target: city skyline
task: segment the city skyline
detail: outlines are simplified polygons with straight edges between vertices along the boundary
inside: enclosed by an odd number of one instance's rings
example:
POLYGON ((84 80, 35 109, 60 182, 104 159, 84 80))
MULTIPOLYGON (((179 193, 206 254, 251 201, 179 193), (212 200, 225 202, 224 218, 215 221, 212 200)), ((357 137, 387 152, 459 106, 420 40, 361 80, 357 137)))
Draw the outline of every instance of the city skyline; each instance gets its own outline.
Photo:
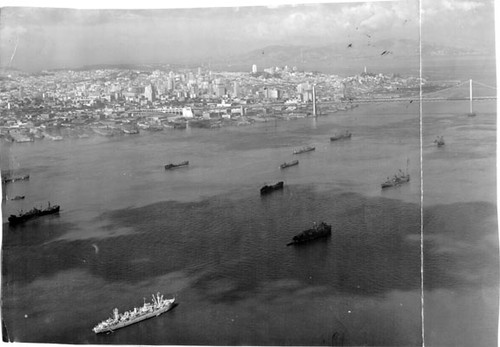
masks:
MULTIPOLYGON (((419 30, 419 2, 415 0, 403 1, 332 3, 258 6, 142 10, 129 9, 113 10, 86 10, 51 8, 24 8, 4 7, 1 12, 0 42, 1 66, 30 71, 55 68, 67 68, 98 64, 198 63, 225 59, 274 45, 314 47, 345 47, 367 50, 381 42, 395 42, 404 40, 418 50, 419 30)), ((467 0, 450 2, 446 0, 433 2, 425 0, 420 5, 422 12, 422 43, 467 50, 494 51, 494 16, 493 1, 483 2, 467 0)))

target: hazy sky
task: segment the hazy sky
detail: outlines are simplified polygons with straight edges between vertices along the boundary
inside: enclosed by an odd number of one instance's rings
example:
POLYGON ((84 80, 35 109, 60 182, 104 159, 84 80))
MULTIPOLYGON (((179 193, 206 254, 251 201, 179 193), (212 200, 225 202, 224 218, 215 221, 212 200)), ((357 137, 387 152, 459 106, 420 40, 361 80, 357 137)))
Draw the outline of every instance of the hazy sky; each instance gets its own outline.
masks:
POLYGON ((494 11, 493 0, 422 0, 421 4, 416 0, 334 3, 270 6, 148 10, 86 10, 47 8, 25 8, 3 7, 0 16, 0 65, 32 70, 47 68, 70 67, 101 63, 155 63, 178 62, 184 59, 205 61, 227 55, 237 54, 275 44, 286 45, 329 45, 341 41, 360 42, 370 40, 419 39, 419 7, 422 7, 422 42, 442 44, 455 47, 494 46, 494 11))

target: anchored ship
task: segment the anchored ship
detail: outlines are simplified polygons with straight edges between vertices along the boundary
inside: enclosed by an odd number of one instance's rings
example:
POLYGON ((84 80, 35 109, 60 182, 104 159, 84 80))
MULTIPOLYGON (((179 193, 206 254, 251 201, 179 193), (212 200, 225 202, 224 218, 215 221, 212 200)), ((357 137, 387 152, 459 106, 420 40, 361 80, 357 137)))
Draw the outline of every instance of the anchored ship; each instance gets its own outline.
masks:
POLYGON ((175 298, 169 299, 164 299, 160 292, 155 295, 152 295, 153 301, 152 303, 145 303, 142 307, 127 311, 123 313, 119 313, 117 307, 113 311, 113 316, 99 323, 92 329, 94 333, 114 332, 113 331, 139 322, 159 315, 170 310, 174 306, 175 298))
POLYGON ((343 139, 350 139, 352 135, 352 133, 347 130, 345 131, 347 132, 343 133, 337 134, 331 137, 330 136, 330 141, 335 141, 343 139))
POLYGON ((299 164, 299 161, 297 160, 293 160, 295 161, 288 162, 288 163, 286 162, 280 165, 280 168, 283 169, 288 168, 286 167, 294 166, 299 164))
POLYGON ((25 175, 21 176, 13 176, 15 177, 7 176, 2 177, 2 182, 4 183, 17 182, 15 181, 29 180, 30 175, 25 175))
POLYGON ((304 147, 303 147, 299 149, 293 151, 293 154, 299 154, 311 151, 314 151, 315 149, 315 147, 313 146, 306 146, 304 147))
POLYGON ((10 225, 14 225, 19 224, 38 217, 46 215, 58 213, 60 209, 60 206, 58 205, 51 206, 49 201, 48 207, 44 209, 40 209, 34 208, 31 210, 25 213, 21 212, 18 216, 14 215, 11 215, 8 219, 10 225))
POLYGON ((403 172, 400 168, 398 173, 393 176, 395 177, 391 178, 387 177, 387 179, 383 184, 382 182, 381 187, 382 189, 401 185, 410 181, 410 176, 408 172, 409 160, 410 159, 407 159, 407 163, 406 172, 403 172))
POLYGON ((281 181, 273 185, 267 185, 263 186, 260 190, 260 194, 263 195, 273 192, 273 191, 283 189, 284 183, 285 182, 281 181))
POLYGON ((187 166, 189 165, 189 161, 185 161, 177 164, 172 163, 165 165, 165 170, 173 169, 176 168, 180 167, 187 166))
POLYGON ((410 175, 408 174, 402 173, 402 171, 399 172, 399 173, 395 175, 392 179, 390 178, 389 177, 386 181, 381 184, 381 189, 398 186, 402 184, 406 183, 410 181, 410 175))
POLYGON ((301 243, 324 237, 327 237, 331 235, 331 225, 321 222, 318 224, 314 223, 313 227, 304 231, 296 235, 291 239, 293 240, 286 245, 288 246, 301 243))

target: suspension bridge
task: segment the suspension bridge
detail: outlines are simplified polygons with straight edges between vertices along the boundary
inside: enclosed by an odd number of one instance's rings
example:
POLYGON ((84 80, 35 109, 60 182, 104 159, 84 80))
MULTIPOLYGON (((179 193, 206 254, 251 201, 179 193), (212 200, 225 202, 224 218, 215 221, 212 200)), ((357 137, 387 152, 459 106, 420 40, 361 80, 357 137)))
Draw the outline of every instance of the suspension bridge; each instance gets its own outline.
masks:
MULTIPOLYGON (((448 101, 468 100, 472 102, 474 100, 493 100, 497 98, 496 92, 498 88, 470 79, 472 80, 461 81, 457 81, 454 85, 431 92, 422 92, 422 101, 428 102, 437 101, 450 100, 448 101), (469 86, 468 91, 465 87, 469 86), (473 92, 475 90, 478 92, 473 92)), ((419 100, 419 95, 404 97, 391 97, 389 94, 387 97, 365 98, 354 99, 353 101, 357 103, 382 102, 402 102, 406 101, 411 102, 419 100)))
MULTIPOLYGON (((469 100, 470 104, 470 111, 472 114, 472 102, 476 101, 493 100, 497 99, 497 88, 477 81, 470 80, 460 81, 433 81, 427 85, 423 85, 422 102, 428 102, 451 101, 461 101, 469 100), (453 85, 430 92, 424 91, 434 84, 444 82, 453 85)), ((349 101, 354 104, 395 102, 409 102, 407 103, 419 102, 420 98, 419 94, 410 95, 406 96, 396 95, 388 93, 386 97, 380 96, 376 97, 362 98, 354 97, 349 101)), ((338 106, 340 101, 319 101, 314 97, 315 102, 312 103, 312 112, 314 115, 317 109, 330 106, 338 106)), ((246 108, 275 107, 283 106, 283 102, 273 101, 275 102, 268 102, 245 105, 246 108)), ((311 105, 305 105, 307 109, 311 105)))

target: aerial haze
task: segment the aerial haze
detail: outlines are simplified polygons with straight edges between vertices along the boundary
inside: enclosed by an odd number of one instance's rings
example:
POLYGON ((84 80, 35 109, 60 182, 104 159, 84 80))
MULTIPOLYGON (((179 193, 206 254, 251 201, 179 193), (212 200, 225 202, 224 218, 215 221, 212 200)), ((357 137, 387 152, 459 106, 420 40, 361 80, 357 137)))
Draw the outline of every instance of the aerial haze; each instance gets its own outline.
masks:
POLYGON ((334 49, 337 54, 354 54, 345 49, 349 45, 356 53, 367 49, 374 58, 384 50, 393 48, 394 43, 406 41, 406 49, 395 50, 394 54, 405 55, 418 53, 420 14, 421 9, 422 43, 437 50, 443 48, 454 49, 460 52, 491 54, 494 41, 493 1, 471 1, 425 0, 420 4, 415 0, 402 1, 304 4, 288 5, 145 10, 110 9, 84 10, 57 8, 2 8, 0 16, 0 55, 1 66, 33 71, 54 68, 76 67, 84 65, 136 63, 203 63, 223 61, 238 64, 239 55, 258 49, 278 45, 302 47, 302 54, 318 47, 334 49))

